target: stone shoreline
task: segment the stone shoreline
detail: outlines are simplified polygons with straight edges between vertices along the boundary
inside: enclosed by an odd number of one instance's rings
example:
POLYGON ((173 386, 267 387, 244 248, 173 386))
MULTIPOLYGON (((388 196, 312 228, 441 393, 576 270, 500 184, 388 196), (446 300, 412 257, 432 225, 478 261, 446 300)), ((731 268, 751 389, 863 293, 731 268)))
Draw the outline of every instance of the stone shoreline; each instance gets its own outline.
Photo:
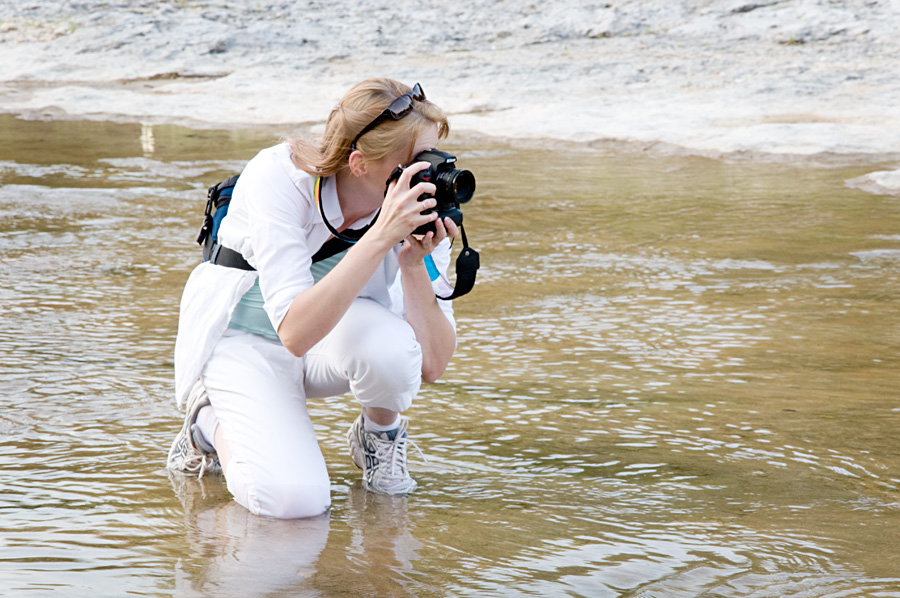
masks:
POLYGON ((806 0, 662 0, 595 2, 570 0, 535 3, 529 0, 465 0, 446 5, 419 6, 411 2, 312 0, 305 3, 265 0, 121 0, 103 3, 47 0, 38 4, 0 0, 0 111, 36 118, 88 118, 212 126, 306 125, 315 129, 347 87, 361 78, 378 75, 421 83, 430 97, 450 112, 454 130, 510 139, 552 139, 579 144, 634 143, 717 157, 738 154, 763 158, 833 156, 882 162, 900 157, 900 12, 895 2, 806 0))

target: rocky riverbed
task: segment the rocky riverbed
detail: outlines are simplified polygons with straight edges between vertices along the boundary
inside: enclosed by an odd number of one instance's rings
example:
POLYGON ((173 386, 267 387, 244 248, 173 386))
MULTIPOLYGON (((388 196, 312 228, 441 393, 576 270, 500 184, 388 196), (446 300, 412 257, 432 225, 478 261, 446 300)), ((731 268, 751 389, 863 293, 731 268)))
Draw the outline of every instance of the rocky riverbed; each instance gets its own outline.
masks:
MULTIPOLYGON (((620 142, 713 156, 738 155, 765 159, 818 156, 884 161, 900 157, 900 3, 896 0, 695 0, 595 1, 469 0, 428 5, 400 0, 307 0, 116 0, 105 2, 46 0, 39 3, 1 0, 0 13, 0 110, 34 118, 91 118, 202 126, 317 125, 351 83, 375 75, 421 82, 429 97, 449 110, 455 131, 522 140, 557 140, 587 145, 620 142)), ((883 189, 897 189, 897 176, 888 172, 863 183, 883 189)))

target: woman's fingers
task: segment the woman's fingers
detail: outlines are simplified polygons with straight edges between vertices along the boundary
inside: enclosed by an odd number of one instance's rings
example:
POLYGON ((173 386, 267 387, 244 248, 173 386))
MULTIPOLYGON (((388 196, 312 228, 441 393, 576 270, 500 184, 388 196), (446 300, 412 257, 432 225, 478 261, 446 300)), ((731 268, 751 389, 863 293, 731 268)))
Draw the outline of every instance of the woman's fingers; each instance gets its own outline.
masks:
MULTIPOLYGON (((433 196, 436 191, 436 186, 432 183, 428 181, 420 181, 412 186, 412 178, 416 175, 430 167, 430 163, 422 161, 411 165, 405 168, 398 181, 398 185, 402 185, 402 189, 409 188, 412 195, 417 198, 423 195, 433 196)), ((426 209, 432 206, 424 206, 423 209, 426 209)))
POLYGON ((427 169, 430 165, 429 163, 424 161, 415 163, 403 169, 403 171, 398 180, 406 187, 410 186, 412 177, 422 171, 427 169))
POLYGON ((436 190, 435 185, 429 182, 422 181, 410 187, 412 179, 415 175, 429 167, 428 162, 419 162, 408 167, 401 173, 396 182, 389 189, 384 208, 398 216, 406 228, 413 229, 432 221, 438 217, 435 213, 422 215, 421 212, 434 208, 438 202, 432 197, 427 197, 421 201, 417 201, 420 196, 433 196, 436 190))
POLYGON ((453 220, 449 218, 435 220, 435 230, 422 235, 411 234, 406 237, 406 241, 401 252, 401 262, 409 264, 420 264, 422 259, 433 252, 442 241, 449 237, 456 237, 459 233, 459 229, 453 220))
POLYGON ((454 221, 448 217, 443 219, 443 223, 446 230, 446 236, 452 238, 459 236, 460 232, 458 227, 454 221))

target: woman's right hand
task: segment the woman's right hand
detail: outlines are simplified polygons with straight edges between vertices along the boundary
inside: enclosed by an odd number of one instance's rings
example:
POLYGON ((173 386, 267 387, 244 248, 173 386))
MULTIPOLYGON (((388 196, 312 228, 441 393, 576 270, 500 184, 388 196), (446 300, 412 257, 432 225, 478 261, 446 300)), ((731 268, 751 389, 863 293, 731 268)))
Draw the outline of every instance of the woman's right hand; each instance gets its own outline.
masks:
POLYGON ((401 242, 418 227, 434 221, 438 216, 435 211, 424 215, 420 212, 436 207, 437 202, 432 196, 420 202, 418 198, 422 195, 433 195, 436 191, 435 185, 428 182, 420 182, 410 188, 411 177, 431 166, 426 162, 418 162, 405 168, 396 181, 391 183, 386 194, 378 219, 369 234, 377 230, 393 246, 401 242))

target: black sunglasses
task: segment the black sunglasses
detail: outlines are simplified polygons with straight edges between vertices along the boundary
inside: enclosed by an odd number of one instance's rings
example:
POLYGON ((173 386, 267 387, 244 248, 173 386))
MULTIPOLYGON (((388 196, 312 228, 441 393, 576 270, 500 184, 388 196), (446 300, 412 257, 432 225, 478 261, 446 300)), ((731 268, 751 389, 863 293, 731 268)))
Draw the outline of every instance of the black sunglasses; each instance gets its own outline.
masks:
POLYGON ((413 100, 422 101, 426 99, 424 92, 419 83, 416 83, 410 92, 402 95, 390 103, 387 108, 357 134, 350 146, 351 151, 356 150, 356 144, 363 135, 375 128, 387 119, 400 120, 412 111, 413 104, 413 100))

